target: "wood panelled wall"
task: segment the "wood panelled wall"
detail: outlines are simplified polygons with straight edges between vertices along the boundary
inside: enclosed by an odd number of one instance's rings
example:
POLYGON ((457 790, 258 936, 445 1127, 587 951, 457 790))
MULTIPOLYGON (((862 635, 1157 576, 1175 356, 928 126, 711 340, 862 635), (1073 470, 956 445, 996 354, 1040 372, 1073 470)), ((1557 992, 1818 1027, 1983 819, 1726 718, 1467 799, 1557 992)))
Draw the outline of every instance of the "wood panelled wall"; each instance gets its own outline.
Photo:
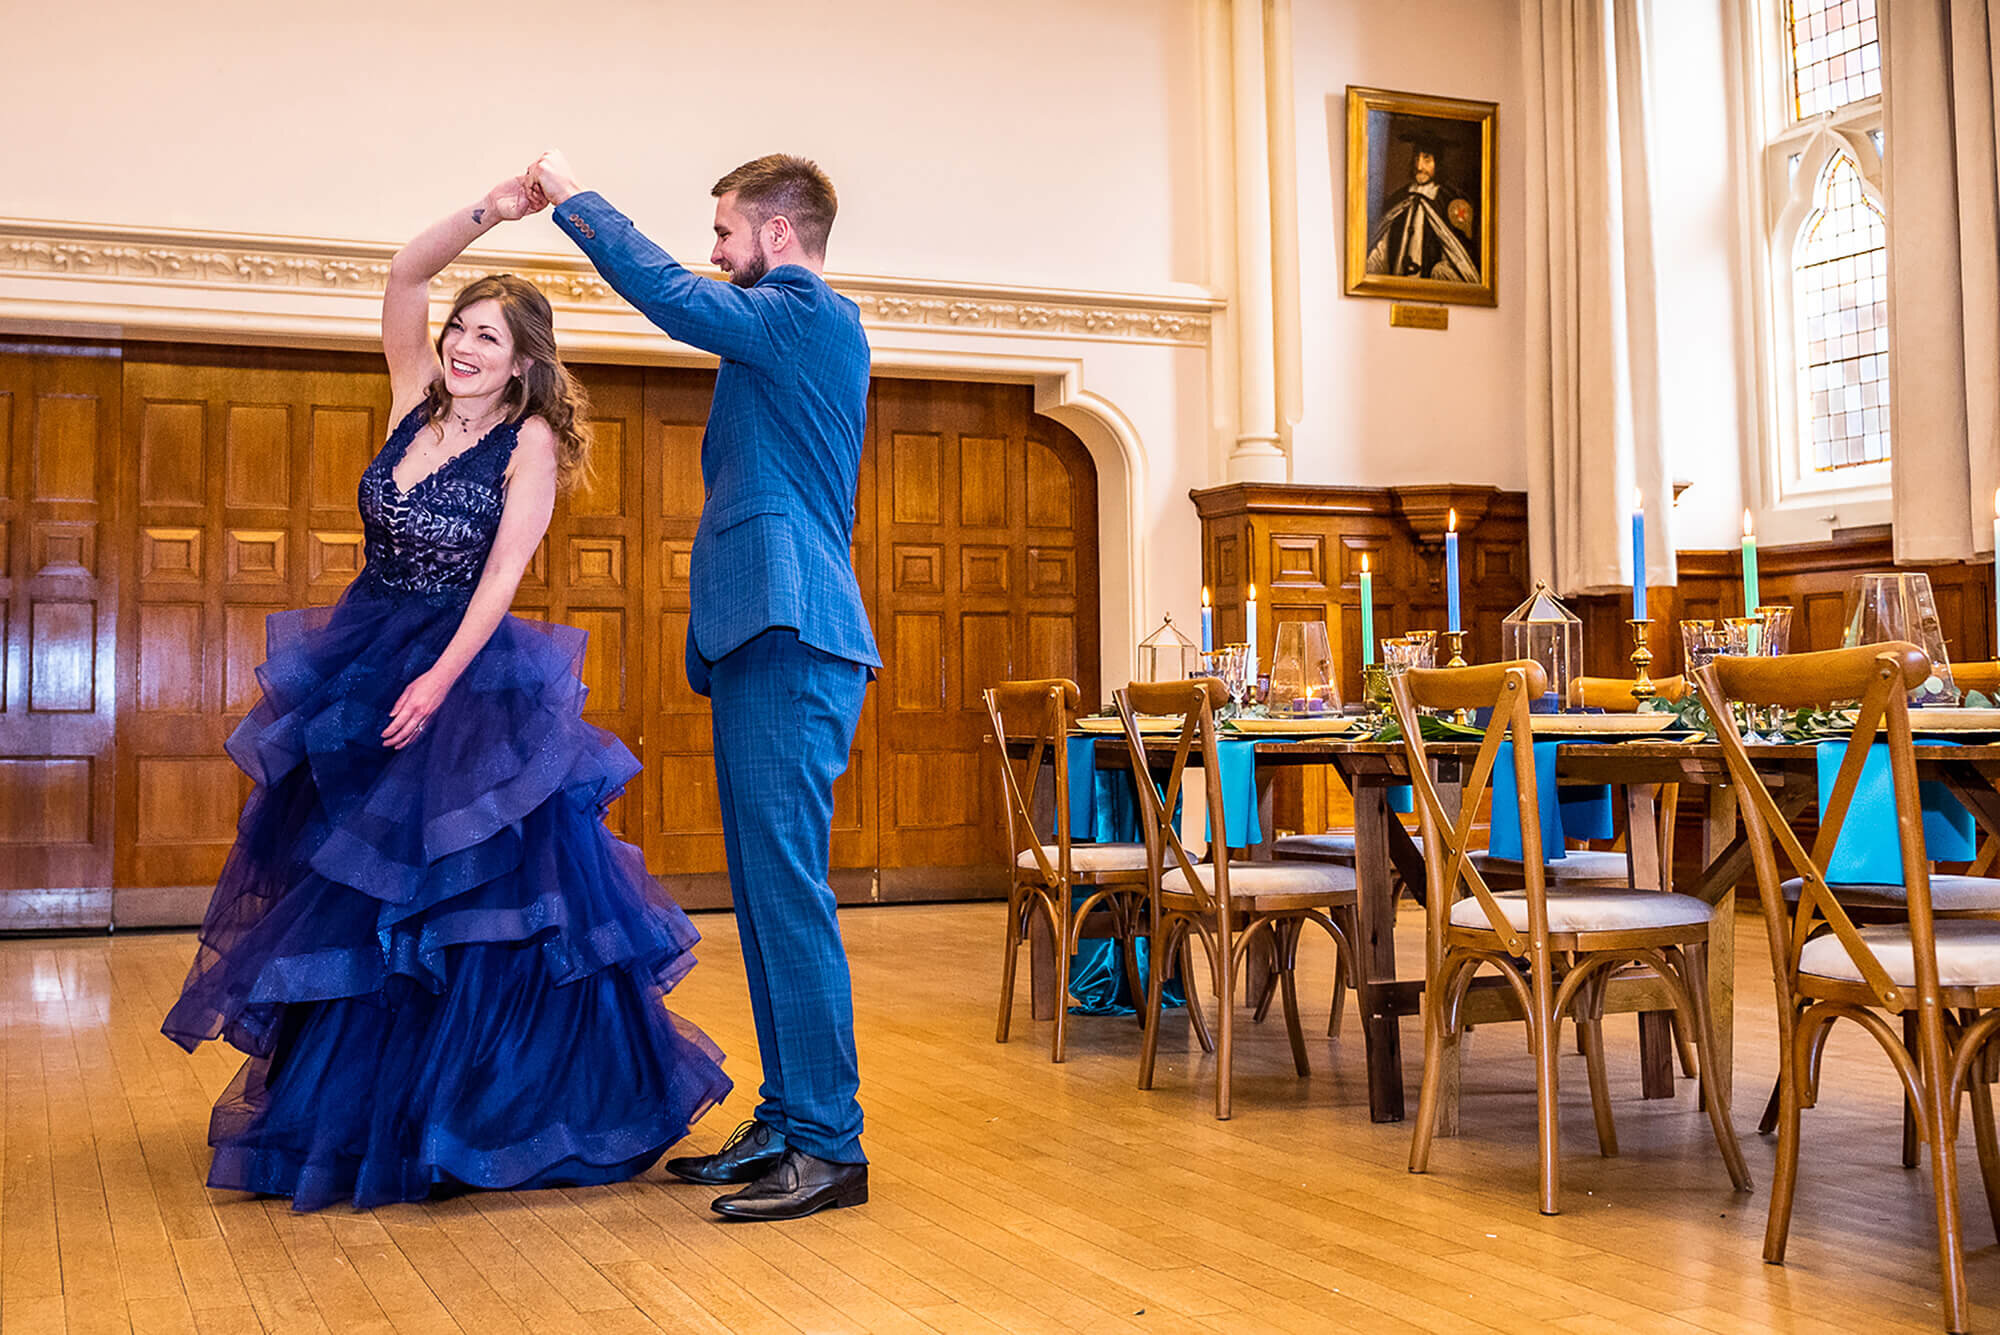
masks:
MULTIPOLYGON (((1443 534, 1453 508, 1460 514, 1464 655, 1468 662, 1493 661, 1500 653, 1500 622, 1527 597, 1526 495, 1489 488, 1422 486, 1394 490, 1277 484, 1237 484, 1190 493, 1202 521, 1203 577, 1215 603, 1217 643, 1241 641, 1247 585, 1255 583, 1259 598, 1258 653, 1261 664, 1270 664, 1280 621, 1321 619, 1327 623, 1343 697, 1353 702, 1361 692, 1360 580, 1362 556, 1367 554, 1373 575, 1376 637, 1394 637, 1414 628, 1442 628, 1446 622, 1443 534)), ((1352 804, 1338 780, 1318 768, 1285 772, 1274 795, 1274 824, 1281 830, 1320 830, 1349 824, 1352 804)))
MULTIPOLYGON (((388 385, 374 356, 143 345, 76 347, 0 344, 0 670, 0 844, 11 845, 0 879, 0 928, 191 921, 231 842, 247 781, 222 752, 225 738, 255 700, 269 613, 335 601, 362 563, 355 483, 388 429, 388 385)), ((872 386, 853 558, 886 659, 837 793, 834 880, 844 902, 988 892, 1000 885, 1001 841, 980 752, 979 690, 1006 676, 1069 675, 1099 693, 1095 469, 1081 443, 1061 425, 1034 416, 1027 387, 884 380, 872 386)), ((688 689, 682 670, 690 552, 703 498, 698 452, 714 376, 688 370, 582 367, 597 439, 592 483, 563 501, 515 601, 521 615, 564 621, 588 630, 586 718, 625 739, 646 768, 607 818, 687 906, 722 906, 728 898, 706 702, 688 689)))
POLYGON ((23 926, 66 927, 101 921, 108 911, 115 839, 114 794, 115 657, 120 565, 115 556, 119 446, 120 366, 108 349, 49 346, 0 357, 0 633, 6 649, 0 663, 0 896, 12 902, 23 926))
POLYGON ((1499 655, 1501 622, 1527 595, 1526 495, 1479 487, 1378 489, 1278 484, 1234 484, 1190 493, 1203 525, 1203 580, 1214 600, 1217 642, 1241 641, 1247 585, 1255 583, 1259 596, 1259 660, 1269 665, 1280 621, 1323 620, 1327 623, 1344 697, 1359 698, 1361 659, 1359 583, 1364 553, 1373 572, 1377 639, 1401 635, 1408 629, 1444 627, 1446 620, 1443 535, 1450 509, 1460 513, 1464 653, 1468 662, 1491 661, 1499 655))

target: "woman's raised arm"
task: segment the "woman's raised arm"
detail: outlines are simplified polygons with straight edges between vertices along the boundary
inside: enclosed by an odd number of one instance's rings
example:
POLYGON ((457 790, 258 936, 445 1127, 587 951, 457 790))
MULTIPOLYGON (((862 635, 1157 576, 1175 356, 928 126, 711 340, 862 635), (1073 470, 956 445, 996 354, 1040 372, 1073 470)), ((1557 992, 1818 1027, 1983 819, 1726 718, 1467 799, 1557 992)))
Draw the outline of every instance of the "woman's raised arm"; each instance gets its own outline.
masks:
POLYGON ((510 177, 495 185, 480 201, 439 219, 398 251, 391 263, 383 301, 382 338, 397 415, 407 411, 442 372, 430 337, 428 283, 456 259, 471 243, 499 222, 517 220, 541 209, 548 201, 525 177, 510 177))

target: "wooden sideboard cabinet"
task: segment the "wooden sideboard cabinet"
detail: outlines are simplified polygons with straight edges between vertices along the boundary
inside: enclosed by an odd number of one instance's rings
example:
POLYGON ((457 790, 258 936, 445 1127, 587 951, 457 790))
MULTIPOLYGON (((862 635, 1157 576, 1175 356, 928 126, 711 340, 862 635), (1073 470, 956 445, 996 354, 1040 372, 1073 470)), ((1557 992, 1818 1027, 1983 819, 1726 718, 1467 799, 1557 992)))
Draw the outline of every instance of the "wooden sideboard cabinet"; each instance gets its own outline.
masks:
MULTIPOLYGON (((1451 510, 1458 510, 1466 660, 1494 661, 1500 653, 1500 623, 1528 594, 1526 494, 1487 487, 1428 485, 1383 489, 1246 482, 1190 492, 1201 521, 1203 581, 1212 595, 1217 643, 1242 641, 1248 587, 1258 589, 1258 661, 1268 669, 1281 621, 1325 620, 1344 699, 1356 700, 1361 690, 1360 579, 1364 555, 1373 573, 1376 637, 1394 637, 1412 628, 1445 628, 1444 535, 1451 510)), ((1346 823, 1351 807, 1337 781, 1314 771, 1288 770, 1277 793, 1274 823, 1281 830, 1322 829, 1346 823)))

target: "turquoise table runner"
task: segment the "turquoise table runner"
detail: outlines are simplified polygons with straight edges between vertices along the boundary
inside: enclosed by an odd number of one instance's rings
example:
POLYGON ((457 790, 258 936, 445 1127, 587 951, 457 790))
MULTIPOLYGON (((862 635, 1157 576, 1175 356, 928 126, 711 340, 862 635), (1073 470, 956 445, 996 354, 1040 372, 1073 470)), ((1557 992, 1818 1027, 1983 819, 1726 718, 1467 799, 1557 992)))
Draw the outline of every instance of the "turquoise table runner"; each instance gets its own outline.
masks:
MULTIPOLYGON (((1610 788, 1599 785, 1562 787, 1557 784, 1556 765, 1559 746, 1576 738, 1533 742, 1534 767, 1544 863, 1558 861, 1566 857, 1566 839, 1607 839, 1615 836, 1610 788)), ((1522 861, 1520 811, 1510 739, 1499 746, 1491 782, 1489 855, 1495 859, 1522 861)))
MULTIPOLYGON (((1256 778, 1255 740, 1218 740, 1216 744, 1225 814, 1225 835, 1228 848, 1245 848, 1263 842, 1256 778)), ((1212 840, 1212 827, 1205 827, 1204 838, 1212 840)), ((1272 742, 1285 739, 1266 738, 1272 742)))
MULTIPOLYGON (((1904 879, 1894 802, 1893 785, 1886 743, 1871 746, 1827 870, 1827 880, 1835 884, 1902 884, 1904 879)), ((1932 862, 1967 862, 1978 856, 1973 816, 1942 782, 1927 781, 1919 784, 1926 856, 1932 862)), ((1828 741, 1816 747, 1819 798, 1823 808, 1831 794, 1846 751, 1846 742, 1828 741)))

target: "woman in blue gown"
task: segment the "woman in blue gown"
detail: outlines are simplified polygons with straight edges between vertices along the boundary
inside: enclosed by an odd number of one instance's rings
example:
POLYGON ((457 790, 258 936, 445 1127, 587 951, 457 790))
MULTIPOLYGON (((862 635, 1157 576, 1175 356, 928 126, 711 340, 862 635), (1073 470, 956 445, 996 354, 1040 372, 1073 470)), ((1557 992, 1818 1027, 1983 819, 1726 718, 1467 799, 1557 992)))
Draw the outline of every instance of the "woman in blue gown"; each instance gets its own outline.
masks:
POLYGON ((548 301, 514 275, 484 277, 461 290, 435 343, 428 331, 428 283, 484 232, 545 202, 523 181, 511 180, 423 232, 394 258, 382 310, 395 427, 358 485, 367 564, 336 606, 271 616, 260 701, 228 741, 228 753, 256 781, 201 931, 198 956, 162 1031, 189 1049, 220 1036, 250 1057, 211 1116, 211 1186, 291 1196, 294 1209, 421 1199, 442 1183, 497 1188, 606 1183, 642 1172, 731 1088, 712 1043, 665 1008, 663 995, 691 966, 696 930, 601 818, 639 767, 616 737, 581 720, 583 633, 507 613, 561 491, 587 472, 585 400, 557 357, 548 301))

